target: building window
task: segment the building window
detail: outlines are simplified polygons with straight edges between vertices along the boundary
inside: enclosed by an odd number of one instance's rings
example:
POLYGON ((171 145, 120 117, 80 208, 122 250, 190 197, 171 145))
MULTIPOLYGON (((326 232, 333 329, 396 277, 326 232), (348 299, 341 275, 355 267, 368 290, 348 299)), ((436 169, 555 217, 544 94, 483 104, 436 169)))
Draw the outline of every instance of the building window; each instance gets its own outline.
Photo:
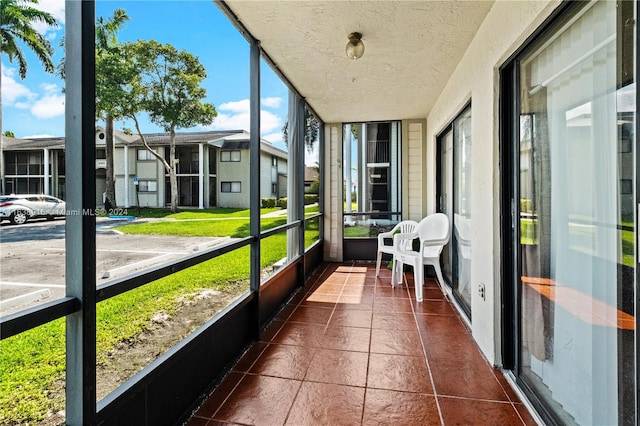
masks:
POLYGON ((220 161, 223 162, 239 162, 241 158, 240 150, 223 150, 220 154, 220 161))
POLYGON ((102 148, 97 148, 96 151, 96 159, 106 159, 106 149, 102 148))
POLYGON ((273 156, 275 157, 272 157, 272 165, 273 167, 277 167, 278 164, 277 157, 273 156))
POLYGON ((157 192, 157 181, 155 180, 139 180, 138 185, 138 191, 141 192, 157 192))
POLYGON ((277 183, 272 183, 272 194, 277 194, 277 183))
POLYGON ((221 192, 226 193, 240 193, 241 191, 241 182, 237 181, 232 181, 234 182, 221 182, 221 192))
POLYGON ((140 161, 149 161, 157 159, 155 157, 151 152, 146 149, 138 149, 137 152, 137 160, 140 161))

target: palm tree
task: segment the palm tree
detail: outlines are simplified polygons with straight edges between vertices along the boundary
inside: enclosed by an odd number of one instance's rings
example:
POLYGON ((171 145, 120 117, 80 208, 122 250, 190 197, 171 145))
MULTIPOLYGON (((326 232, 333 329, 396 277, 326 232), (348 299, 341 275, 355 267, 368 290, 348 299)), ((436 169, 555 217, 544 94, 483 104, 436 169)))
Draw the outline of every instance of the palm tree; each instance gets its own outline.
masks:
POLYGON ((53 48, 50 42, 32 26, 37 23, 44 23, 50 26, 57 27, 57 23, 54 17, 47 12, 36 9, 28 4, 38 4, 38 0, 0 0, 0 14, 1 18, 0 29, 0 50, 8 56, 10 62, 17 58, 19 69, 19 74, 22 79, 26 78, 27 68, 27 63, 22 50, 18 44, 19 40, 35 53, 47 72, 53 73, 55 68, 51 58, 53 54, 53 48))
MULTIPOLYGON (((304 142, 308 152, 312 152, 319 133, 319 122, 315 115, 305 106, 304 111, 304 118, 305 122, 304 133, 304 142)), ((283 141, 286 147, 288 146, 289 134, 289 120, 287 115, 287 117, 284 124, 282 130, 283 141)))
MULTIPOLYGON (((35 53, 47 72, 54 73, 54 65, 52 60, 53 48, 50 42, 32 26, 37 23, 44 23, 50 26, 57 27, 57 22, 51 14, 34 8, 29 4, 38 4, 38 0, 0 0, 0 51, 8 56, 9 62, 13 62, 17 58, 20 78, 25 79, 27 72, 27 63, 22 50, 18 42, 22 43, 35 53)), ((0 169, 1 193, 5 194, 5 177, 2 135, 0 131, 0 169)), ((0 129, 2 129, 2 105, 0 99, 0 129)))
MULTIPOLYGON (((108 55, 118 45, 117 40, 117 33, 130 19, 125 10, 121 9, 116 9, 111 18, 105 20, 103 17, 97 18, 96 29, 96 56, 108 55)), ((114 122, 113 111, 99 108, 104 105, 98 101, 97 106, 97 114, 104 114, 105 123, 105 127, 106 173, 106 197, 115 206, 116 201, 113 157, 114 153, 114 122)), ((127 175, 124 179, 128 179, 127 175)))

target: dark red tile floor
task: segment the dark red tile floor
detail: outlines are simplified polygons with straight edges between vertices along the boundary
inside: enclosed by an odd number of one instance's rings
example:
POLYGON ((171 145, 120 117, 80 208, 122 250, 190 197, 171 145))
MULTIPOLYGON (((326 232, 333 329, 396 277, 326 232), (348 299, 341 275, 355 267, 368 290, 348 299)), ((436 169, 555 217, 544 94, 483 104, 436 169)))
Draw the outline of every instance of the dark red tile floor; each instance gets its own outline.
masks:
POLYGON ((423 303, 416 303, 411 272, 404 275, 410 284, 394 288, 390 287, 390 271, 384 268, 379 278, 375 278, 375 264, 332 264, 328 263, 320 266, 310 279, 308 289, 297 294, 277 316, 255 344, 243 356, 223 381, 187 423, 191 426, 228 424, 251 425, 530 425, 536 424, 507 382, 501 371, 492 368, 483 357, 464 322, 433 280, 426 280, 423 303))

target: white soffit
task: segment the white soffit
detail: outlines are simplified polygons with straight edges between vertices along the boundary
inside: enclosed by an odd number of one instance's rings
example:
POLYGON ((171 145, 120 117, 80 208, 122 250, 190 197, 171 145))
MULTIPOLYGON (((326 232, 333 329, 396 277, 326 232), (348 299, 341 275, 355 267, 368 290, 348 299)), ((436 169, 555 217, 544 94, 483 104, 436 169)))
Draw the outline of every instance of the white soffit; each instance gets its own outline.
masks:
POLYGON ((437 99, 494 2, 487 1, 254 1, 232 0, 226 3, 240 21, 261 44, 263 49, 325 122, 365 121, 416 118, 425 118, 437 99), (364 57, 351 61, 344 52, 348 34, 355 31, 362 33, 365 50, 364 57))

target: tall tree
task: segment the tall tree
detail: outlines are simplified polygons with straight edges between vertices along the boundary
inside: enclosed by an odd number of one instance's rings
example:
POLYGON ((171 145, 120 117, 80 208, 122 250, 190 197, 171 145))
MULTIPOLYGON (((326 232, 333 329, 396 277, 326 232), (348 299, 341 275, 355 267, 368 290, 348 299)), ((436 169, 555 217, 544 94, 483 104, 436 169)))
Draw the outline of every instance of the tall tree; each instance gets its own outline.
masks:
MULTIPOLYGON (((52 14, 40 10, 30 5, 38 4, 38 0, 0 0, 0 52, 7 55, 10 62, 17 60, 19 68, 19 75, 23 80, 27 75, 27 63, 20 45, 22 44, 35 53, 47 72, 53 73, 55 68, 52 60, 53 48, 50 42, 34 28, 34 24, 43 23, 56 28, 58 24, 52 14)), ((0 132, 0 191, 4 194, 6 189, 5 177, 3 136, 0 132)), ((2 129, 2 104, 0 98, 0 129, 2 129)))
POLYGON ((199 125, 210 124, 217 115, 214 105, 202 101, 206 96, 206 90, 200 86, 206 76, 206 72, 197 57, 185 51, 180 51, 168 44, 161 44, 155 41, 139 41, 127 45, 123 53, 132 65, 130 69, 135 71, 130 81, 126 86, 127 94, 123 99, 122 109, 123 115, 131 118, 144 145, 163 165, 169 175, 171 196, 171 210, 176 213, 178 204, 178 196, 175 131, 180 128, 189 128, 199 125), (151 121, 161 127, 170 135, 169 158, 166 158, 151 147, 141 130, 137 114, 145 110, 149 115, 151 121))
MULTIPOLYGON (((114 115, 116 108, 108 99, 110 98, 104 92, 113 92, 113 85, 118 83, 117 75, 111 72, 114 68, 110 67, 97 68, 97 74, 103 74, 96 76, 96 114, 105 120, 106 186, 106 197, 115 208, 116 200, 114 166, 114 119, 119 118, 114 115)), ((123 9, 116 9, 110 19, 98 18, 96 24, 96 60, 97 64, 106 62, 99 59, 102 57, 112 57, 118 54, 117 47, 117 34, 130 18, 123 9)))
MULTIPOLYGON (((304 121, 305 125, 304 138, 305 145, 308 151, 308 152, 312 152, 315 144, 318 138, 319 132, 319 122, 313 113, 305 106, 304 111, 304 121)), ((283 141, 287 147, 288 145, 289 121, 288 116, 282 128, 283 141)))
POLYGON ((35 53, 47 72, 53 73, 55 68, 51 57, 54 51, 50 42, 34 28, 34 24, 43 23, 53 27, 57 27, 57 22, 51 14, 31 6, 31 4, 38 4, 38 0, 0 0, 0 15, 1 19, 0 28, 0 50, 8 56, 10 63, 17 59, 19 67, 19 75, 23 80, 27 75, 27 63, 22 50, 18 41, 22 43, 35 53))

